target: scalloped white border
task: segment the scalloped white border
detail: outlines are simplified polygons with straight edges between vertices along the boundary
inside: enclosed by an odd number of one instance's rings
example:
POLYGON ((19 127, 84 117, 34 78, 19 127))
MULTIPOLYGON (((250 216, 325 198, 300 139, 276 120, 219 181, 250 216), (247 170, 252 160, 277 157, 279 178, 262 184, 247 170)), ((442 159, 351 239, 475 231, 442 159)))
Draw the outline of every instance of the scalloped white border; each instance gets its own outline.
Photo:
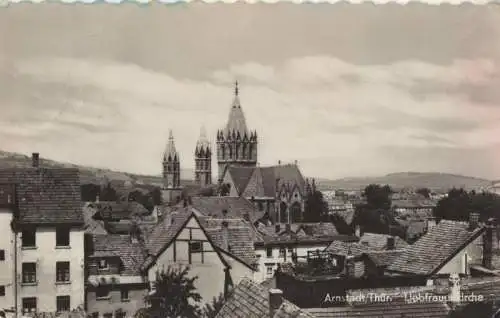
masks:
POLYGON ((113 4, 118 4, 126 2, 141 4, 149 4, 155 2, 166 4, 198 2, 211 3, 217 3, 221 2, 230 4, 239 2, 251 4, 262 3, 270 4, 277 3, 310 4, 318 4, 327 3, 332 4, 339 3, 360 4, 364 3, 381 4, 387 4, 392 3, 404 5, 410 3, 422 3, 431 5, 450 4, 455 5, 466 4, 483 5, 491 3, 500 4, 500 0, 0 0, 0 6, 8 6, 9 4, 26 3, 32 3, 36 4, 46 2, 70 4, 98 4, 102 3, 113 4))

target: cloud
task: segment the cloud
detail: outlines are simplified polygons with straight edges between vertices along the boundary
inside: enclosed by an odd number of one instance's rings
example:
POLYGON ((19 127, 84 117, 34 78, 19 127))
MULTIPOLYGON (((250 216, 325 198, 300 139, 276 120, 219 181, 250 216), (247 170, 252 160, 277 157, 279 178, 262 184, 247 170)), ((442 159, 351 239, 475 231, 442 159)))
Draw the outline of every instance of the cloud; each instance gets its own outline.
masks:
MULTIPOLYGON (((215 130, 225 126, 232 97, 232 84, 236 78, 241 82, 240 94, 248 126, 258 131, 260 139, 259 154, 262 165, 299 159, 306 175, 345 177, 342 167, 353 166, 376 172, 386 170, 373 162, 391 162, 393 171, 407 170, 417 158, 392 159, 377 150, 385 147, 423 149, 438 147, 474 150, 479 145, 485 148, 492 147, 499 132, 500 108, 490 107, 493 101, 483 102, 471 99, 453 89, 457 87, 491 88, 498 77, 498 66, 489 60, 457 60, 445 66, 410 60, 384 65, 354 65, 329 56, 308 56, 292 58, 275 65, 266 65, 254 62, 235 64, 208 74, 204 80, 184 79, 133 64, 126 64, 100 59, 41 58, 20 60, 11 72, 9 87, 0 93, 0 102, 5 101, 4 117, 0 134, 10 138, 2 144, 11 150, 30 152, 35 145, 58 159, 142 173, 159 173, 161 155, 169 129, 173 129, 184 168, 193 167, 193 151, 200 127, 203 123, 214 140, 215 130), (330 163, 315 164, 319 158, 332 158, 330 163), (24 85, 33 94, 22 94, 18 88, 24 85), (421 89, 423 84, 436 89, 421 89), (14 141, 16 134, 23 143, 14 141), (64 145, 74 148, 68 152, 64 145)), ((424 161, 431 167, 432 161, 424 161)))

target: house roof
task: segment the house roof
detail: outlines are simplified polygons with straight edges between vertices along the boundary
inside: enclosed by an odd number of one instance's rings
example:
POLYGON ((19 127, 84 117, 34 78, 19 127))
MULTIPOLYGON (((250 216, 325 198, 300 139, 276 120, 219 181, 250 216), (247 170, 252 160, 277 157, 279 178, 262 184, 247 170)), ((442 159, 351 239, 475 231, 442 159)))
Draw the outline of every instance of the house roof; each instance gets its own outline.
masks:
POLYGON ((102 221, 93 219, 92 215, 93 216, 95 212, 92 208, 89 208, 87 204, 83 204, 82 208, 85 226, 85 232, 91 234, 107 234, 107 232, 104 226, 104 222, 102 221))
POLYGON ((140 275, 140 270, 143 263, 145 254, 144 245, 138 242, 132 242, 129 235, 120 235, 108 234, 106 235, 95 235, 91 238, 93 243, 91 257, 118 257, 121 259, 123 266, 123 270, 121 275, 140 275))
POLYGON ((83 225, 84 221, 81 202, 81 195, 78 169, 68 168, 12 168, 10 169, 0 169, 0 183, 16 185, 16 196, 19 212, 18 222, 25 224, 79 224, 83 225))
POLYGON ((224 216, 222 212, 224 210, 228 211, 226 217, 244 219, 247 214, 251 222, 253 223, 264 216, 264 212, 257 211, 251 202, 242 197, 217 197, 192 197, 192 204, 190 206, 205 216, 220 217, 224 216))
POLYGON ((241 195, 245 189, 254 171, 254 167, 247 167, 229 166, 228 171, 230 175, 235 187, 238 194, 241 195))
MULTIPOLYGON (((234 289, 231 294, 231 295, 224 304, 215 318, 269 318, 269 310, 268 289, 246 278, 244 278, 234 289)), ((273 318, 314 318, 314 316, 307 313, 287 300, 285 298, 281 306, 274 315, 273 318)))
MULTIPOLYGON (((391 235, 366 232, 360 237, 359 244, 367 246, 371 249, 380 250, 387 249, 387 242, 391 235)), ((395 249, 401 249, 406 248, 409 244, 398 236, 394 236, 394 245, 395 249)))
POLYGON ((371 251, 371 250, 368 246, 362 245, 357 242, 350 242, 338 241, 336 240, 332 242, 331 241, 330 245, 324 250, 338 255, 349 255, 358 256, 371 251))
MULTIPOLYGON (((222 226, 223 219, 219 219, 216 221, 211 219, 212 227, 206 227, 206 231, 216 246, 228 254, 234 256, 245 263, 249 267, 253 268, 253 266, 257 261, 251 227, 242 220, 236 225, 232 224, 228 224, 227 231, 227 242, 228 244, 227 249, 224 242, 225 238, 223 234, 223 224, 222 226), (213 226, 215 222, 219 223, 215 226, 213 226)), ((203 227, 206 223, 200 220, 203 227)))
POLYGON ((148 236, 146 245, 148 249, 148 253, 156 257, 161 252, 164 247, 169 245, 175 239, 178 234, 189 220, 193 214, 188 211, 181 211, 179 212, 174 212, 170 213, 169 217, 165 217, 150 231, 148 236))
POLYGON ((354 317, 359 318, 363 317, 370 318, 399 318, 403 317, 422 318, 444 318, 448 317, 450 310, 448 306, 444 303, 434 302, 427 302, 423 301, 414 303, 410 303, 403 300, 392 300, 394 301, 377 302, 360 304, 353 306, 322 308, 317 308, 303 309, 318 318, 347 318, 354 317))
POLYGON ((294 223, 290 224, 289 232, 285 224, 280 224, 280 228, 278 232, 276 232, 276 225, 267 225, 259 224, 257 230, 262 234, 262 241, 267 243, 290 242, 307 244, 312 243, 329 243, 335 240, 351 239, 349 236, 339 234, 334 224, 326 222, 320 222, 316 223, 294 223))
POLYGON ((448 220, 443 220, 432 228, 416 242, 408 247, 387 269, 388 271, 426 275, 433 274, 440 269, 454 256, 458 253, 476 238, 484 232, 485 228, 481 226, 469 232, 468 223, 448 220))
POLYGON ((287 164, 283 165, 264 167, 255 167, 253 173, 245 188, 246 189, 242 192, 242 196, 247 197, 275 197, 278 190, 279 190, 284 186, 297 186, 301 194, 304 194, 306 183, 299 168, 296 164, 287 164))
POLYGON ((215 250, 221 261, 226 266, 230 265, 225 261, 216 245, 212 240, 210 236, 206 231, 195 212, 189 207, 187 207, 170 213, 162 218, 159 222, 147 235, 146 246, 148 250, 148 256, 143 265, 143 269, 148 269, 155 261, 160 254, 169 247, 189 221, 190 219, 194 218, 200 225, 201 230, 204 232, 210 244, 215 247, 215 250))
POLYGON ((376 266, 388 266, 398 257, 402 254, 404 250, 400 249, 401 250, 392 250, 374 251, 365 253, 373 262, 376 266))

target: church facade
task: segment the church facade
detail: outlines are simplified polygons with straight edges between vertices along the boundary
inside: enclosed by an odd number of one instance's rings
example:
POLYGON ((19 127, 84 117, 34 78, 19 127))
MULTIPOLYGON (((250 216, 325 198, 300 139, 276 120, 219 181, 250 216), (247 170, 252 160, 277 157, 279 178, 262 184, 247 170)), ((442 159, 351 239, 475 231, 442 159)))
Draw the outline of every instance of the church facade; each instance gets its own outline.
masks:
MULTIPOLYGON (((259 211, 265 212, 270 223, 288 223, 301 222, 303 218, 305 197, 308 187, 296 162, 292 164, 279 164, 274 166, 260 167, 258 163, 258 140, 257 131, 248 129, 240 100, 238 83, 235 83, 234 94, 227 122, 224 128, 216 132, 217 184, 220 190, 218 195, 225 196, 243 197, 251 201, 259 211)), ((163 176, 164 198, 171 202, 181 194, 182 190, 180 183, 180 154, 176 151, 172 131, 163 156, 163 176)), ((212 148, 206 137, 205 129, 202 129, 194 152, 195 168, 194 179, 196 186, 205 187, 212 185, 212 148)))

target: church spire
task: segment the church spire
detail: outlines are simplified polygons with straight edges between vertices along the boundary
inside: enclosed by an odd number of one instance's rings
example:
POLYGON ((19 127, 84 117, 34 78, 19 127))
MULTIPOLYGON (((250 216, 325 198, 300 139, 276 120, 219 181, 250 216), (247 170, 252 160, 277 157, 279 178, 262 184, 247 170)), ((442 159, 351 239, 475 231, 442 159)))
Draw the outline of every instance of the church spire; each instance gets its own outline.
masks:
POLYGON ((205 126, 202 125, 200 129, 200 133, 199 138, 197 142, 197 150, 202 149, 208 149, 210 148, 210 144, 207 137, 205 126))
POLYGON ((235 84, 235 96, 238 96, 239 94, 238 82, 236 79, 235 84))
POLYGON ((173 134, 172 130, 169 130, 169 138, 164 154, 164 160, 168 160, 170 157, 172 161, 174 158, 178 158, 178 156, 175 145, 173 134))
POLYGON ((249 136, 249 132, 247 128, 246 123, 245 117, 242 110, 239 98, 239 86, 236 80, 234 91, 234 97, 231 109, 230 110, 228 121, 224 132, 226 136, 233 133, 235 134, 239 133, 242 137, 246 135, 249 136))

